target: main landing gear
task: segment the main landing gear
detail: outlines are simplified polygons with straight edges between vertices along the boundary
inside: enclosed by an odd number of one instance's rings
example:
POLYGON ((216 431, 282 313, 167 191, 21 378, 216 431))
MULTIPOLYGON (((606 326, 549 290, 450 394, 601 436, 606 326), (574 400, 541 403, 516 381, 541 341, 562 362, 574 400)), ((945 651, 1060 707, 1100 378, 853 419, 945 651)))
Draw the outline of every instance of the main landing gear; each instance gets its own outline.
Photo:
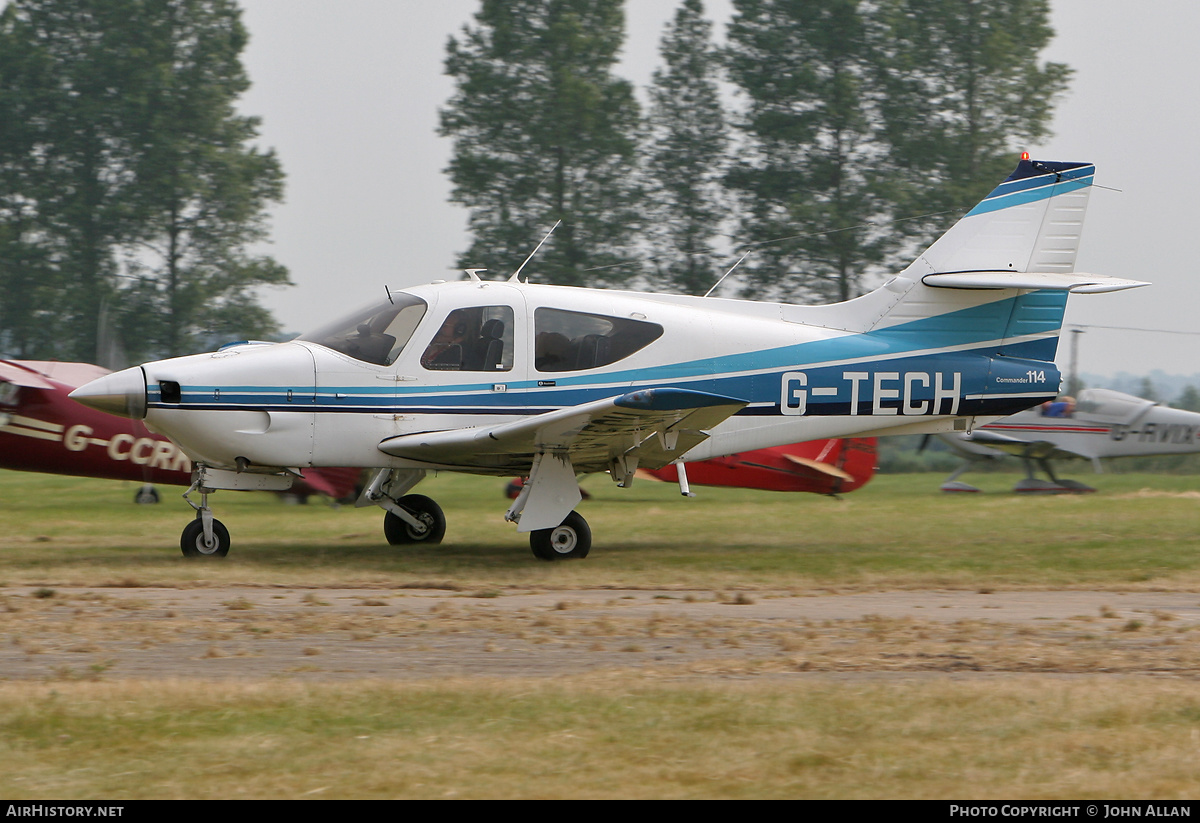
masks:
POLYGON ((389 545, 403 545, 417 543, 437 544, 442 542, 446 528, 446 519, 440 506, 427 496, 411 494, 394 501, 394 505, 401 510, 403 514, 398 514, 389 509, 385 514, 384 523, 384 533, 389 545))
POLYGON ((592 540, 590 528, 584 518, 573 510, 558 527, 537 530, 530 533, 530 543, 533 555, 539 559, 549 561, 561 559, 582 559, 588 556, 592 540))
MULTIPOLYGON (((407 493, 425 477, 425 471, 415 469, 399 470, 381 469, 364 490, 355 505, 359 507, 375 505, 385 509, 384 534, 390 545, 437 544, 443 540, 446 528, 445 515, 438 504, 426 496, 407 493)), ((592 543, 590 527, 578 512, 570 511, 558 526, 530 531, 530 544, 533 555, 541 560, 578 559, 587 557, 592 543)), ((572 473, 570 487, 578 496, 578 489, 572 473)))
POLYGON ((535 455, 528 478, 522 483, 516 496, 505 515, 505 520, 518 523, 518 532, 529 532, 531 551, 540 560, 581 559, 588 555, 591 545, 591 531, 585 519, 573 510, 583 498, 569 457, 566 453, 542 452, 535 455))
POLYGON ((399 470, 381 469, 372 479, 355 503, 356 507, 375 505, 385 509, 384 526, 384 535, 390 545, 429 544, 440 544, 444 538, 446 527, 446 519, 441 507, 434 501, 426 496, 406 493, 425 477, 426 471, 417 469, 399 470))

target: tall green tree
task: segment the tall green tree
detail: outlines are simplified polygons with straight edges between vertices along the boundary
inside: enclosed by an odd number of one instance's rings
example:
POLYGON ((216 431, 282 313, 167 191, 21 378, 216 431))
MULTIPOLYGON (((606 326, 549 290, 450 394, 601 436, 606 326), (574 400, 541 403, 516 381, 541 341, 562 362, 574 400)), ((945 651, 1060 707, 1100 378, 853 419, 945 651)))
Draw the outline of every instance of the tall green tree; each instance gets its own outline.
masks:
POLYGON ((257 122, 236 114, 232 105, 248 84, 238 58, 247 38, 232 0, 13 0, 0 15, 0 123, 20 122, 21 128, 0 129, 0 161, 4 169, 0 236, 23 248, 25 265, 0 267, 0 287, 39 271, 54 288, 21 292, 21 303, 0 315, 34 317, 54 333, 34 335, 17 323, 0 330, 30 355, 98 360, 98 343, 106 333, 125 328, 127 347, 135 354, 172 354, 189 349, 195 335, 210 331, 247 336, 269 330, 272 324, 248 290, 258 284, 287 280, 279 265, 245 255, 246 245, 262 237, 265 205, 281 196, 282 173, 274 156, 250 148, 257 122), (218 329, 231 316, 240 321, 218 329))
POLYGON ((131 237, 127 195, 130 187, 137 86, 147 80, 147 72, 133 59, 145 37, 144 19, 132 1, 66 3, 47 0, 14 0, 0 14, 0 121, 9 124, 0 153, 5 159, 6 228, 19 247, 15 264, 4 263, 2 287, 14 281, 19 288, 5 295, 6 315, 21 314, 34 318, 42 330, 34 335, 17 319, 14 330, 19 348, 35 355, 95 359, 101 309, 113 286, 115 246, 131 237), (56 289, 24 288, 33 273, 52 276, 56 289))
MULTIPOLYGON (((47 304, 52 293, 52 268, 44 256, 44 251, 34 240, 36 229, 34 209, 30 197, 32 167, 28 161, 34 145, 34 128, 29 114, 31 90, 24 84, 13 82, 13 78, 35 71, 35 67, 27 65, 27 56, 12 48, 5 34, 7 26, 0 26, 0 111, 10 116, 0 116, 0 352, 6 351, 18 357, 28 357, 49 347, 55 335, 43 320, 27 308, 47 304)), ((0 15, 1 24, 9 11, 0 15)))
POLYGON ((880 44, 877 70, 882 88, 881 109, 897 172, 895 198, 900 214, 932 216, 911 222, 904 230, 924 242, 932 239, 971 207, 1014 167, 1017 155, 1048 137, 1055 106, 1067 89, 1071 71, 1065 64, 1041 61, 1040 55, 1053 38, 1048 0, 888 0, 879 6, 874 37, 880 44))
POLYGON ((630 84, 611 75, 625 36, 622 0, 483 0, 473 26, 464 26, 461 37, 449 39, 445 72, 455 79, 456 92, 441 113, 440 133, 455 141, 448 172, 453 184, 451 200, 468 208, 472 246, 459 257, 462 267, 484 267, 495 273, 508 274, 516 269, 549 227, 559 220, 563 223, 529 268, 547 281, 570 285, 620 282, 632 274, 627 263, 638 215, 634 176, 639 110, 630 84))
POLYGON ((1156 402, 1162 402, 1158 391, 1151 378, 1147 376, 1142 378, 1138 392, 1139 397, 1156 402))
POLYGON ((665 32, 659 48, 665 66, 654 72, 650 93, 645 160, 647 180, 647 227, 655 285, 688 294, 703 294, 720 278, 715 245, 729 208, 722 182, 728 163, 726 159, 729 137, 718 85, 720 68, 719 54, 711 41, 711 24, 706 18, 701 0, 684 0, 665 32))
POLYGON ((891 235, 865 227, 890 215, 885 188, 889 170, 887 145, 880 134, 879 90, 873 70, 874 51, 863 3, 852 0, 734 0, 735 15, 728 31, 727 61, 730 76, 745 104, 738 124, 746 146, 727 180, 742 202, 743 220, 738 240, 755 250, 746 262, 745 295, 755 297, 848 299, 856 293, 867 268, 882 261, 890 247, 891 235))
POLYGON ((745 215, 738 239, 752 245, 746 294, 847 299, 865 290, 865 279, 898 266, 988 192, 1015 164, 1018 149, 1047 136, 1055 100, 1065 91, 1070 70, 1060 64, 1040 63, 1038 56, 1052 37, 1045 0, 734 0, 735 16, 729 32, 728 58, 731 76, 746 104, 739 124, 745 143, 744 159, 728 175, 729 185, 739 194, 745 215))
POLYGON ((162 14, 153 20, 154 64, 160 69, 149 87, 143 145, 134 167, 137 185, 135 213, 142 241, 129 267, 138 280, 130 295, 157 319, 154 341, 157 352, 172 355, 194 350, 207 337, 232 338, 277 332, 276 323, 253 296, 255 286, 288 284, 287 271, 270 257, 249 254, 248 248, 267 237, 267 205, 282 200, 284 175, 274 151, 260 151, 252 143, 258 135, 259 119, 237 113, 236 100, 250 85, 239 58, 248 40, 236 5, 228 0, 173 0, 161 3, 162 14))
POLYGON ((1192 411, 1200 412, 1200 390, 1194 385, 1190 384, 1185 387, 1177 398, 1172 404, 1176 408, 1192 411))

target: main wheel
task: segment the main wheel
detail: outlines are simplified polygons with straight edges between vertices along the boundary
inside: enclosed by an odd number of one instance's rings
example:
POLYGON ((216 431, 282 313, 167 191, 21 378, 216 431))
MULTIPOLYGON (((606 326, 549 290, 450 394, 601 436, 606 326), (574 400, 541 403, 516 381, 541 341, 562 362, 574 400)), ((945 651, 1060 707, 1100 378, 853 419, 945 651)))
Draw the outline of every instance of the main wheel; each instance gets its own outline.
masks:
POLYGON ((446 521, 443 511, 435 501, 423 495, 406 495, 395 502, 422 523, 423 528, 415 528, 391 512, 386 512, 384 520, 384 533, 389 545, 402 545, 416 543, 438 544, 443 540, 446 528, 446 521))
POLYGON ((195 518, 184 529, 180 541, 182 553, 186 557, 226 557, 230 548, 230 536, 226 527, 218 520, 212 520, 213 543, 209 544, 205 542, 202 520, 195 518))
POLYGON ((558 527, 533 531, 530 535, 530 543, 533 554, 539 559, 551 560, 575 558, 580 559, 587 557, 591 544, 591 532, 586 520, 573 510, 558 527))

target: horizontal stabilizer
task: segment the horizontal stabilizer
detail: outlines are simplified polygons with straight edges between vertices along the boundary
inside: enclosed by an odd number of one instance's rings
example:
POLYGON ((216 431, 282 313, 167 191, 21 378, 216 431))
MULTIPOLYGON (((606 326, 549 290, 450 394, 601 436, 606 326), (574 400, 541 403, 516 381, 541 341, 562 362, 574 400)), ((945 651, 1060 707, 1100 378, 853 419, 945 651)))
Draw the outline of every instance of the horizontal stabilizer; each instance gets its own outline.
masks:
POLYGON ((792 463, 800 469, 797 473, 820 479, 830 477, 836 478, 848 482, 852 482, 854 477, 836 466, 816 460, 785 454, 785 459, 792 463))
POLYGON ((931 287, 959 289, 1039 289, 1065 291, 1076 293, 1099 293, 1116 291, 1150 285, 1146 282, 1077 272, 966 271, 962 272, 928 274, 921 279, 924 284, 931 287))

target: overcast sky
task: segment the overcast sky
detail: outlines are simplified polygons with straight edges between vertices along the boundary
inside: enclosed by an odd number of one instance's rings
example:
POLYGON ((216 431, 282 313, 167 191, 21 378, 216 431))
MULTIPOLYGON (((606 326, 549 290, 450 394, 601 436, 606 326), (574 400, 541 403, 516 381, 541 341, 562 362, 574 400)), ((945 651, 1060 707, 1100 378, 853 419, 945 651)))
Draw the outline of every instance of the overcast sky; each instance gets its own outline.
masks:
MULTIPOLYGON (((447 39, 472 20, 480 0, 240 0, 251 39, 243 59, 254 87, 243 97, 243 111, 262 117, 261 145, 277 150, 287 176, 286 202, 274 209, 271 253, 290 270, 296 287, 265 292, 264 300, 287 329, 299 332, 382 294, 384 288, 454 278, 453 260, 468 246, 465 211, 447 202, 450 142, 436 135, 437 113, 454 89, 442 72, 447 39)), ((1198 152, 1200 57, 1194 38, 1200 30, 1200 2, 1188 0, 1053 0, 1053 24, 1058 35, 1043 56, 1075 69, 1070 92, 1054 118, 1055 137, 1029 149, 1037 159, 1094 161, 1099 174, 1090 203, 1078 270, 1151 281, 1153 286, 1133 291, 1071 297, 1066 323, 1088 326, 1080 341, 1080 371, 1095 373, 1164 371, 1190 375, 1200 372, 1200 283, 1195 248, 1200 231, 1200 206, 1193 190, 1200 179, 1198 152)), ((657 62, 657 42, 678 4, 675 0, 627 0, 627 41, 621 73, 643 91, 657 62)), ((731 14, 728 0, 704 3, 720 34, 731 14)), ((1068 369, 1067 345, 1060 347, 1059 365, 1068 369)))

